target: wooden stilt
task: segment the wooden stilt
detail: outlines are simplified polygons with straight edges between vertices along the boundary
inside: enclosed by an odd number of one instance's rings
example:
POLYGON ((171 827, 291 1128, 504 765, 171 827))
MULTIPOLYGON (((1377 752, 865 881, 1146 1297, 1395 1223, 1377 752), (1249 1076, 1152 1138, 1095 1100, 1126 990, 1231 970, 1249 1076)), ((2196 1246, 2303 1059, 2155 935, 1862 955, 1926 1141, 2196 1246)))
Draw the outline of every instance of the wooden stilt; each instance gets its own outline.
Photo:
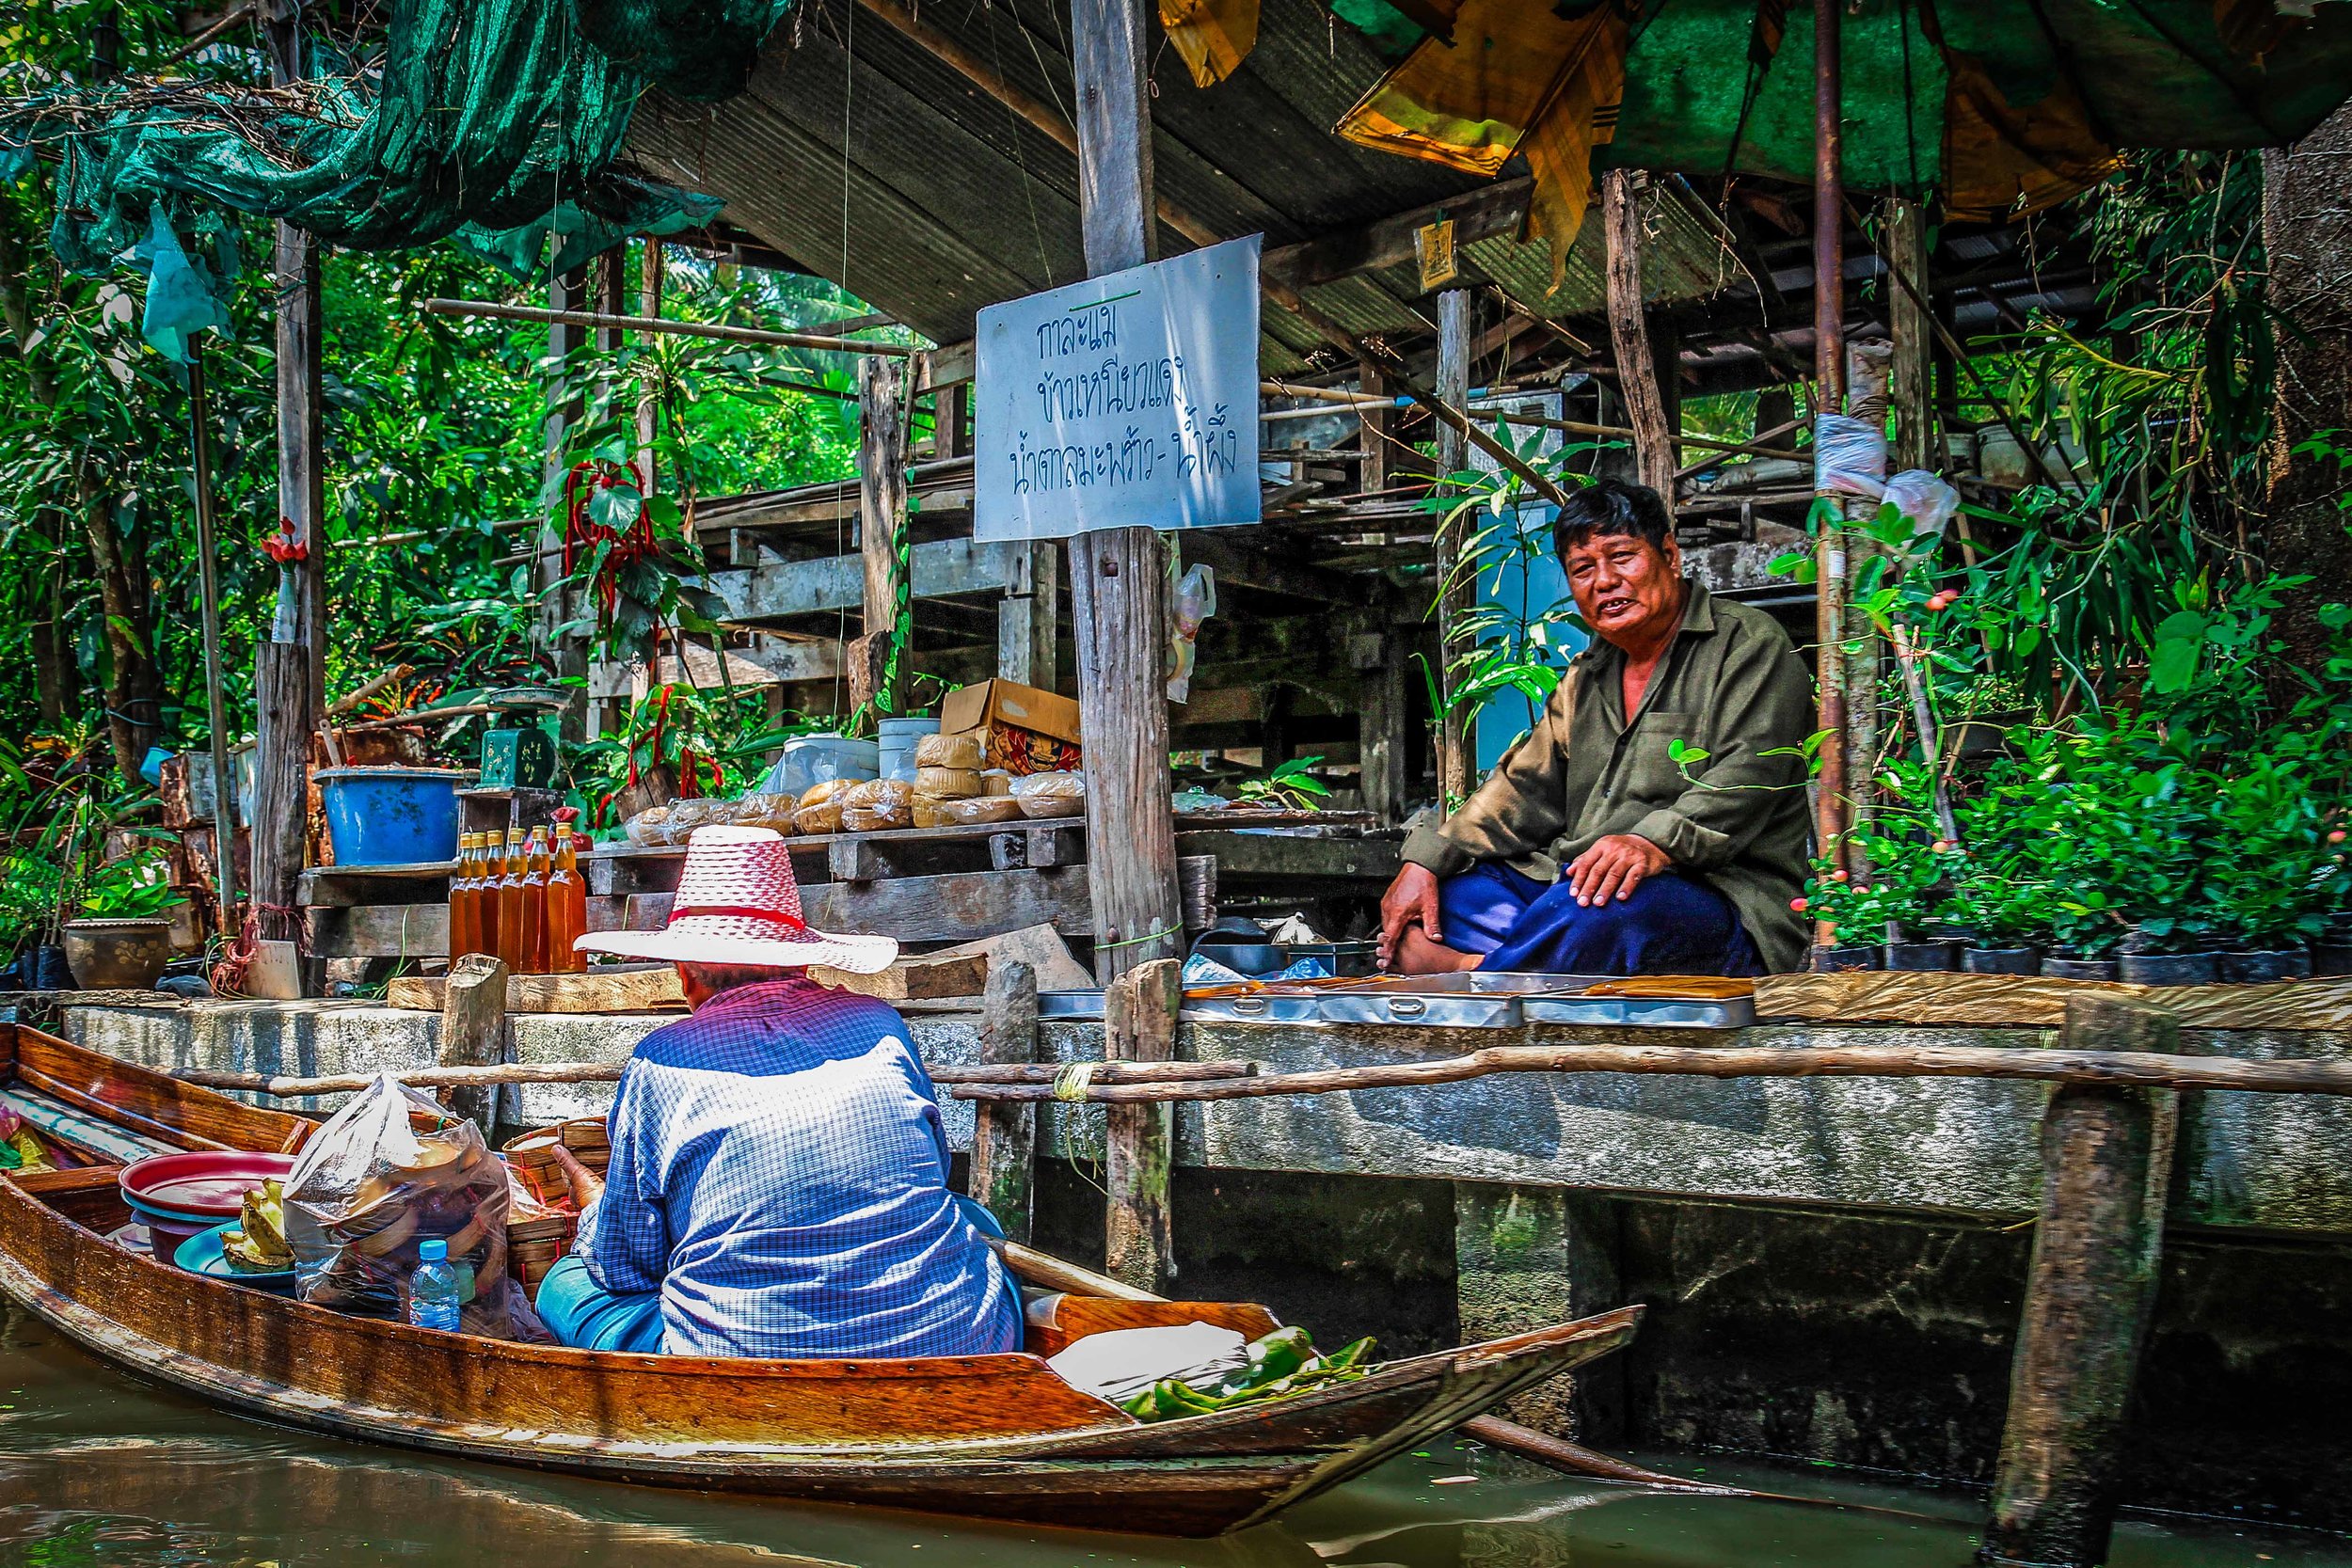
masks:
POLYGON ((1049 541, 1027 546, 1025 580, 1019 592, 1009 590, 999 605, 997 675, 1047 690, 1055 690, 1057 679, 1058 607, 1061 560, 1059 546, 1049 541))
POLYGON ((216 528, 215 518, 208 402, 201 348, 194 348, 187 367, 195 509, 197 519, 202 658, 209 732, 209 766, 215 799, 216 927, 228 936, 239 930, 234 863, 235 798, 228 758, 230 741, 224 699, 216 528))
MULTIPOLYGON (((1932 385, 1933 327, 1920 295, 1898 285, 1886 297, 1893 349, 1890 398, 1896 421, 1891 467, 1896 470, 1938 467, 1932 385)), ((1884 205, 1886 254, 1892 270, 1925 291, 1929 275, 1926 221, 1918 201, 1891 197, 1884 205)))
MULTIPOLYGON (((1817 413, 1842 411, 1844 390, 1842 121, 1842 6, 1838 0, 1814 0, 1815 68, 1814 311, 1817 413)), ((1844 532, 1833 501, 1825 507, 1817 499, 1816 584, 1817 605, 1817 730, 1821 733, 1815 802, 1817 842, 1820 851, 1842 863, 1848 777, 1843 657, 1846 562, 1844 532)), ((1824 927, 1816 934, 1824 942, 1830 939, 1824 927)))
POLYGON ((1675 451, 1652 349, 1644 299, 1642 270, 1642 207, 1650 184, 1645 171, 1613 168, 1603 175, 1604 230, 1606 241, 1606 307, 1620 389, 1634 436, 1636 471, 1642 483, 1659 492, 1672 512, 1675 494, 1675 451))
MULTIPOLYGON (((1460 544, 1474 529, 1474 521, 1463 517, 1440 530, 1438 566, 1442 590, 1438 607, 1441 685, 1450 693, 1454 683, 1454 662, 1469 650, 1458 635, 1457 624, 1475 604, 1475 577, 1461 565, 1460 544)), ((1438 295, 1438 353, 1435 395, 1445 406, 1467 411, 1472 315, 1470 290, 1454 287, 1438 295)), ((1448 813, 1468 797, 1474 781, 1474 715, 1452 711, 1443 717, 1439 752, 1439 812, 1448 813)), ((1466 436, 1457 426, 1440 419, 1437 434, 1436 457, 1441 484, 1466 463, 1466 436)))
MULTIPOLYGON (((1032 1235, 1036 1108, 1032 1104, 993 1101, 977 1106, 969 1181, 971 1196, 992 1212, 1011 1242, 1026 1244, 1032 1235)), ((1016 960, 990 964, 983 1006, 981 1047, 983 1063, 997 1066, 1027 1065, 1035 1059, 1038 1042, 1037 980, 1031 965, 1016 960)))
MULTIPOLYGON (((2053 1093, 2042 1124, 2043 1186, 1996 1479, 1979 1561, 1994 1565, 2092 1565, 2105 1561, 2113 1520, 2121 1446, 2142 1345, 2154 1305, 2178 1097, 2156 1090, 2069 1083, 2053 1093)), ((2070 1048, 2171 1053, 2177 1049, 2178 1023, 2169 1012, 2130 1002, 2103 1000, 2070 1003, 2065 1032, 2070 1048)))
MULTIPOLYGON (((580 633, 558 630, 574 620, 570 594, 548 592, 565 576, 560 553, 563 538, 561 524, 549 523, 537 530, 538 552, 530 569, 534 589, 542 594, 533 635, 551 662, 559 679, 577 678, 580 682, 558 721, 561 738, 578 745, 591 735, 591 705, 583 686, 588 674, 585 640, 580 633)), ((564 365, 582 340, 583 328, 559 320, 548 325, 548 356, 556 368, 549 386, 550 403, 543 426, 546 476, 551 490, 559 484, 570 463, 569 429, 582 415, 578 400, 554 401, 564 365)), ((549 279, 549 308, 561 311, 575 309, 586 295, 585 273, 579 269, 549 279)))
MULTIPOLYGON (((1173 1105, 1160 1104, 1120 1106, 1106 1112, 1106 1184, 1110 1195, 1106 1229, 1106 1274, 1136 1289, 1163 1292, 1178 1272, 1172 1252, 1169 1187, 1172 1165, 1173 1105)), ((1171 958, 1153 960, 1118 976, 1105 990, 1105 1059, 1138 1062, 1165 1062, 1173 1059, 1176 1021, 1181 999, 1180 963, 1171 958)))
POLYGON ((1379 604, 1351 640, 1351 660, 1361 683, 1359 709, 1359 777, 1362 808, 1376 815, 1384 825, 1403 822, 1408 791, 1407 654, 1402 638, 1396 635, 1389 605, 1379 604))
MULTIPOLYGON (((444 990, 437 1046, 437 1065, 447 1068, 493 1066, 506 1057, 506 1006, 509 969, 503 961, 488 955, 471 954, 454 958, 444 990)), ((453 1114, 474 1120, 487 1137, 494 1130, 498 1090, 493 1085, 442 1089, 441 1099, 453 1114)))
POLYGON ((896 673, 890 668, 889 653, 901 602, 908 592, 907 564, 898 548, 906 513, 907 490, 903 411, 907 377, 903 361, 871 356, 859 361, 860 446, 859 534, 863 572, 863 632, 850 661, 852 705, 872 701, 880 712, 897 712, 906 661, 902 654, 896 673))

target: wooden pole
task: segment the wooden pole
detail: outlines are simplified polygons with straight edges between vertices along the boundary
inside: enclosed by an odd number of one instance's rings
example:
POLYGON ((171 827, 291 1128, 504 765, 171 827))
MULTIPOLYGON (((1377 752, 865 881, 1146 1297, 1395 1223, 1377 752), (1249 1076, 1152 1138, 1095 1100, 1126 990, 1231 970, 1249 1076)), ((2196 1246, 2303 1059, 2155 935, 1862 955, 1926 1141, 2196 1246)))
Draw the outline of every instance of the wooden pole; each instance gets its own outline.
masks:
MULTIPOLYGON (((1440 688, 1450 698, 1458 679, 1455 664, 1469 650, 1459 635, 1459 623, 1476 604, 1476 571, 1466 563, 1460 546, 1475 527, 1476 519, 1463 515, 1439 529, 1437 567, 1441 590, 1438 608, 1440 688)), ((1438 296, 1438 341, 1435 398, 1445 406, 1467 413, 1472 299, 1468 288, 1444 289, 1438 296)), ((1446 816, 1466 799, 1472 788, 1473 717, 1450 706, 1442 717, 1439 755, 1439 813, 1446 816)), ((1441 492, 1466 463, 1467 428, 1440 419, 1437 434, 1436 460, 1441 492)))
MULTIPOLYGON (((2177 1104, 2175 1097, 2140 1088, 2069 1084, 2052 1096, 2042 1124, 2043 1185, 1998 1467, 1979 1561, 2004 1568, 2048 1565, 2086 1568, 2106 1561, 2114 1515, 2122 1441, 2142 1347, 2155 1302, 2177 1104)), ((2069 1004, 2065 1035, 2073 1049, 2118 1046, 2136 1052, 2169 1053, 2177 1045, 2177 1022, 2169 1012, 2129 1002, 2096 1000, 2069 1004)))
POLYGON ((229 762, 229 741, 222 666, 220 600, 207 396, 201 346, 192 347, 187 369, 199 586, 203 670, 209 730, 209 761, 215 799, 216 926, 223 934, 233 936, 239 927, 234 865, 235 800, 229 762))
MULTIPOLYGON (((1844 388, 1843 299, 1842 80, 1840 0, 1814 0, 1815 55, 1815 171, 1813 255, 1815 281, 1816 414, 1841 411, 1844 388)), ((1842 525, 1834 501, 1817 487, 1816 519, 1817 666, 1817 730, 1821 733, 1815 805, 1818 851, 1843 863, 1848 765, 1843 659, 1846 557, 1842 525)), ((1817 942, 1834 941, 1828 923, 1817 923, 1817 942)))
MULTIPOLYGON (((658 481, 655 449, 660 435, 659 371, 649 356, 641 371, 640 395, 635 416, 636 463, 642 493, 649 498, 657 492, 658 481)), ((659 320, 661 314, 664 271, 662 242, 657 235, 644 238, 639 310, 644 316, 659 320)))
MULTIPOLYGON (((323 463, 323 321, 320 252, 309 231, 283 221, 274 224, 275 314, 280 524, 304 549, 293 565, 296 625, 293 640, 305 646, 307 677, 302 707, 289 719, 302 721, 285 736, 308 756, 310 732, 325 705, 325 661, 327 631, 325 572, 325 490, 323 463)), ((303 54, 300 4, 268 6, 262 30, 274 87, 287 87, 309 75, 303 54)), ((273 903, 292 904, 293 889, 290 884, 273 903)))
MULTIPOLYGON (((981 1104, 977 1110, 970 1164, 970 1194, 994 1215, 1009 1241, 1025 1244, 1032 1235, 1036 1110, 1032 1105, 1012 1102, 981 1104)), ((983 1004, 981 1048, 983 1063, 993 1066, 1027 1066, 1033 1062, 1038 1048, 1038 1008, 1036 976, 1031 965, 1016 960, 990 964, 983 1004)))
POLYGON ((1675 457, 1671 427, 1661 390, 1645 307, 1642 270, 1642 202, 1649 188, 1649 176, 1641 170, 1611 169, 1603 175, 1604 230, 1606 241, 1606 307, 1621 392, 1627 405, 1640 482, 1661 495, 1671 515, 1675 502, 1675 457))
MULTIPOLYGON (((1169 1183, 1172 1169, 1173 1105, 1162 1103, 1121 1106, 1107 1112, 1105 1176, 1108 1196, 1105 1272, 1132 1287, 1162 1292, 1178 1273, 1172 1251, 1169 1183)), ((1106 1059, 1141 1063, 1171 1061, 1181 991, 1180 962, 1160 958, 1123 974, 1109 983, 1105 997, 1104 1047, 1106 1059)))
POLYGON ((634 331, 651 334, 696 337, 720 341, 836 351, 858 355, 906 358, 919 351, 905 345, 850 341, 812 332, 786 332, 631 315, 613 310, 560 309, 436 297, 421 306, 428 313, 564 325, 609 333, 634 331))
MULTIPOLYGON (((1895 424, 1892 467, 1896 470, 1940 467, 1935 450, 1931 371, 1933 327, 1920 294, 1899 286, 1886 298, 1892 341, 1891 395, 1895 424)), ((1922 281, 1930 276, 1925 217, 1918 201, 1898 197, 1885 202, 1886 248, 1890 270, 1902 277, 1922 281)))
MULTIPOLYGON (((1090 844, 1118 849, 1088 858, 1098 974, 1106 981, 1145 962, 1182 951, 1183 929, 1174 843, 1165 685, 1165 555, 1150 529, 1125 528, 1085 533, 1070 540, 1070 561, 1083 742, 1089 783, 1086 809, 1090 844)), ((1154 257, 1152 141, 1146 85, 1146 28, 1142 0, 1074 0, 1072 15, 1084 250, 1090 277, 1141 265, 1154 257)))
POLYGON ((851 642, 849 652, 851 705, 873 703, 880 713, 897 712, 905 660, 895 674, 888 666, 901 602, 908 593, 906 564, 898 549, 906 515, 907 483, 902 407, 906 380, 902 366, 878 357, 859 361, 858 380, 861 424, 859 466, 859 536, 863 571, 863 635, 851 642))
MULTIPOLYGON (((572 594, 551 592, 564 576, 562 561, 563 523, 548 520, 534 531, 539 545, 530 566, 531 581, 542 596, 533 634, 562 680, 578 680, 558 721, 561 738, 578 745, 589 736, 588 663, 584 635, 560 630, 573 622, 572 594)), ((563 397, 568 361, 581 341, 583 328, 567 321, 554 320, 548 323, 548 407, 541 427, 547 493, 557 496, 570 465, 569 430, 583 415, 580 399, 563 397)), ((572 315, 571 306, 584 296, 586 284, 582 270, 577 269, 549 278, 550 315, 572 315)))
MULTIPOLYGON (((478 1068, 500 1064, 505 1055, 508 966, 496 957, 469 953, 454 959, 444 990, 437 1057, 443 1068, 478 1068)), ((442 1091, 443 1101, 453 1114, 474 1120, 487 1137, 494 1128, 498 1088, 493 1085, 453 1086, 442 1091)))

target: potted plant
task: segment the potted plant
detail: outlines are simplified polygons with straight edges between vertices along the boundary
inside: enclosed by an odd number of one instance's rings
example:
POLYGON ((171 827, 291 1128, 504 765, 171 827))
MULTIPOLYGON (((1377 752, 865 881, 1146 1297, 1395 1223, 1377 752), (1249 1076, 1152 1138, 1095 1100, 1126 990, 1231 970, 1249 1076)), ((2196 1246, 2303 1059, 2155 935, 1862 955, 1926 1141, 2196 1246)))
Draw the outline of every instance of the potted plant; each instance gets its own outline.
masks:
POLYGON ((2326 823, 2303 776, 2300 757, 2291 749, 2237 757, 2228 776, 2209 777, 2214 821, 2213 847, 2202 872, 2223 949, 2219 956, 2220 978, 2236 984, 2300 978, 2312 974, 2311 941, 2325 929, 2325 886, 2332 864, 2326 823))
POLYGON ((1856 884, 1847 872, 1824 858, 1816 860, 1813 878, 1806 882, 1803 896, 1792 901, 1792 908, 1827 926, 1833 939, 1826 944, 1817 944, 1812 951, 1812 966, 1816 973, 1875 971, 1883 966, 1883 948, 1878 939, 1883 924, 1873 924, 1877 903, 1867 884, 1856 884))
POLYGON ((162 853, 151 847, 100 865, 87 877, 79 900, 80 916, 63 924, 62 940, 76 986, 86 990, 151 990, 172 958, 170 920, 163 911, 182 900, 169 885, 162 853))

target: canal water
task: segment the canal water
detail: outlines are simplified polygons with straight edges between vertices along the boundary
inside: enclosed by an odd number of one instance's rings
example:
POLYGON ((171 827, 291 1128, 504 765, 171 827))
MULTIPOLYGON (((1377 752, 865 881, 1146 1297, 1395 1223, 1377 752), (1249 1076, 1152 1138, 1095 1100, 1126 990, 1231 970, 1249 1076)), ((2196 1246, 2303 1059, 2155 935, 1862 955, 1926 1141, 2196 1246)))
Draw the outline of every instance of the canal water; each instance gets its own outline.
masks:
MULTIPOLYGON (((1827 1471, 1726 1465, 1715 1460, 1650 1461, 1717 1481, 1816 1497, 1842 1505, 1684 1496, 1577 1481, 1463 1442, 1438 1444, 1252 1531, 1204 1543, 990 1525, 878 1511, 816 1507, 601 1484, 338 1442, 230 1417, 96 1361, 10 1305, 0 1319, 0 1565, 48 1568, 399 1568, 477 1563, 504 1568, 1967 1568, 1973 1496, 1861 1483, 1827 1471)), ((2352 1543, 2327 1535, 2256 1531, 2210 1523, 2133 1520, 2122 1528, 2115 1568, 2352 1568, 2352 1543)))

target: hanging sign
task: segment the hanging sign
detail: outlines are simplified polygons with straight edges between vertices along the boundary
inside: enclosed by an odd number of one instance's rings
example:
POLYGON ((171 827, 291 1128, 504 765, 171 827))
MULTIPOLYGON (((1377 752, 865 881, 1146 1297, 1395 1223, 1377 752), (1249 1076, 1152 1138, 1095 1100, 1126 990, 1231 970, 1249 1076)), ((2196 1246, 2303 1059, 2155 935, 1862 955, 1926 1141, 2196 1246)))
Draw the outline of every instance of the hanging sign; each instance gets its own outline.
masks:
POLYGON ((1056 538, 1105 528, 1139 526, 1164 530, 1260 522, 1258 381, 1260 236, 1252 236, 982 309, 977 325, 975 537, 984 540, 1056 538))

